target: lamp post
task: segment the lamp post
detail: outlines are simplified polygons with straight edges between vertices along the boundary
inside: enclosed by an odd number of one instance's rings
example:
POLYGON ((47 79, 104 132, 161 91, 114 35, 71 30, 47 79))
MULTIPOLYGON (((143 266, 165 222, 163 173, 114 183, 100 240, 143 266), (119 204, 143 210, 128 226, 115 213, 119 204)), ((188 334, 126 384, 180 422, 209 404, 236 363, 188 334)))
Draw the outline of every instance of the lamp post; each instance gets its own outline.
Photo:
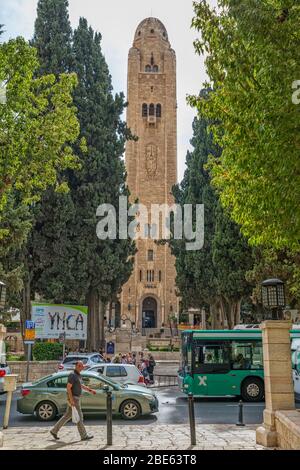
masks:
MULTIPOLYGON (((122 317, 122 327, 123 329, 127 329, 126 322, 129 322, 130 324, 130 352, 132 352, 132 341, 133 331, 135 327, 135 322, 132 321, 128 316, 124 315, 122 317)), ((129 304, 128 309, 130 312, 131 307, 130 304, 129 304), (130 306, 130 310, 129 307, 129 305, 130 306)))
POLYGON ((275 279, 268 279, 262 282, 261 286, 261 290, 262 300, 263 306, 271 310, 272 310, 272 315, 273 319, 282 319, 282 310, 285 306, 285 295, 284 282, 279 279, 273 278, 275 279))
POLYGON ((6 297, 6 293, 7 287, 6 289, 6 284, 0 281, 0 310, 3 310, 5 307, 6 297))

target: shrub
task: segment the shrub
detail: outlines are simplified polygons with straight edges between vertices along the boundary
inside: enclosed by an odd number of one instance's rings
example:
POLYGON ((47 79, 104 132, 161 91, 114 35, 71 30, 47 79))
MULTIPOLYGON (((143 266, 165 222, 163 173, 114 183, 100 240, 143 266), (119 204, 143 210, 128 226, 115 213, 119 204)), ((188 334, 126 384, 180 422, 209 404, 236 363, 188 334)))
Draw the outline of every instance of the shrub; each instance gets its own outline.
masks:
POLYGON ((36 343, 33 348, 33 356, 34 360, 39 361, 44 361, 59 360, 62 358, 63 352, 63 345, 58 343, 36 343))
POLYGON ((7 360, 8 362, 11 361, 15 362, 24 361, 26 360, 26 357, 23 355, 19 356, 21 355, 12 354, 8 354, 7 356, 7 360))

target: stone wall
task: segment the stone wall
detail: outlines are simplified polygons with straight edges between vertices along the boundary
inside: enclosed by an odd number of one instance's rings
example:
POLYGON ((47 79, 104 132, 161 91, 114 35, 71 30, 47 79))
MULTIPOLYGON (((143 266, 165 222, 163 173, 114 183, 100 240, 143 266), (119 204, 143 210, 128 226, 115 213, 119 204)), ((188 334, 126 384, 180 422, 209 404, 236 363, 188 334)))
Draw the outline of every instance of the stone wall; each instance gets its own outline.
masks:
MULTIPOLYGON (((179 365, 180 357, 180 352, 164 352, 158 351, 160 352, 149 352, 153 356, 156 361, 165 361, 178 362, 179 365)), ((146 355, 148 352, 145 352, 146 355)))
MULTIPOLYGON (((38 361, 31 361, 29 367, 29 380, 30 382, 51 374, 57 371, 57 367, 60 361, 44 361, 46 362, 38 361)), ((8 364, 13 374, 18 374, 18 383, 24 383, 26 380, 27 361, 9 361, 8 364)))
MULTIPOLYGON (((40 361, 31 361, 29 368, 29 382, 33 381, 56 372, 59 361, 50 361, 44 362, 40 361)), ((9 361, 8 364, 13 374, 18 374, 18 383, 20 384, 26 382, 26 377, 27 361, 9 361)), ((164 361, 172 363, 179 363, 180 353, 164 352, 151 352, 151 353, 156 361, 164 361)), ((147 354, 147 352, 144 353, 147 354)))
POLYGON ((300 414, 299 410, 288 410, 286 411, 277 411, 275 414, 275 425, 277 436, 277 446, 282 449, 295 450, 300 450, 300 414))

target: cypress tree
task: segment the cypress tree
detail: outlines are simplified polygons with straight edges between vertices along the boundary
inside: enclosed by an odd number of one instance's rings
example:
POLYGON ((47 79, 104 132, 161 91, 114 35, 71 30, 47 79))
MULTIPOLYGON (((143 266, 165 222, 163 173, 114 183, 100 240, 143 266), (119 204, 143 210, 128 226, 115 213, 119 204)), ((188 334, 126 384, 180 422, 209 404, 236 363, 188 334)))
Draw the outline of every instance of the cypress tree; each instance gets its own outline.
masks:
POLYGON ((132 268, 131 256, 134 252, 134 244, 126 240, 110 240, 100 241, 96 235, 97 219, 96 215, 97 207, 104 203, 113 205, 118 212, 119 196, 128 194, 125 187, 125 169, 122 156, 126 139, 131 137, 121 118, 125 105, 123 94, 113 97, 111 79, 107 65, 101 50, 101 35, 88 26, 87 20, 81 17, 78 28, 74 31, 74 44, 73 44, 75 71, 80 82, 74 96, 81 128, 81 136, 85 138, 87 150, 84 154, 78 146, 76 150, 81 159, 82 168, 73 174, 72 185, 72 196, 76 213, 76 224, 73 241, 76 253, 74 270, 78 275, 77 289, 85 295, 89 306, 88 348, 93 349, 103 346, 104 336, 104 311, 106 303, 116 295, 130 275, 132 268))
MULTIPOLYGON (((40 202, 33 207, 32 214, 34 222, 24 255, 26 268, 26 280, 23 298, 25 311, 30 310, 30 300, 34 298, 36 292, 45 300, 59 303, 73 301, 74 284, 75 280, 72 271, 71 259, 72 255, 71 228, 75 215, 71 193, 64 191, 57 191, 55 187, 50 187, 44 194, 40 202)), ((72 30, 69 17, 67 0, 39 0, 37 8, 37 18, 35 22, 35 30, 33 39, 31 43, 37 50, 40 67, 38 74, 41 76, 45 74, 53 74, 58 81, 63 74, 72 72, 72 30)), ((61 170, 59 176, 59 182, 62 187, 69 184, 67 170, 61 170)))
POLYGON ((32 44, 36 47, 40 61, 40 75, 52 73, 57 76, 70 71, 72 66, 72 30, 69 18, 68 8, 69 4, 68 0, 39 0, 37 8, 37 18, 35 22, 35 30, 32 44))
MULTIPOLYGON (((103 203, 112 204, 118 211, 119 195, 126 194, 125 181, 125 170, 122 158, 125 140, 131 136, 126 126, 120 118, 125 106, 123 95, 113 96, 111 79, 108 68, 101 50, 101 35, 89 28, 86 20, 82 18, 74 34, 71 51, 69 45, 72 41, 71 33, 61 36, 57 26, 58 22, 47 16, 47 29, 50 35, 43 35, 40 26, 45 20, 45 13, 54 12, 51 8, 52 0, 41 0, 39 12, 43 12, 43 17, 36 22, 37 29, 34 40, 40 54, 41 70, 47 69, 58 76, 63 70, 75 72, 78 78, 78 86, 74 93, 74 102, 77 108, 81 131, 80 139, 73 152, 80 158, 80 168, 76 171, 66 171, 60 176, 67 181, 70 191, 66 194, 57 194, 53 190, 45 194, 42 202, 35 210, 35 218, 36 222, 28 252, 32 270, 31 286, 46 300, 57 302, 87 303, 89 307, 88 326, 88 347, 95 350, 104 344, 104 311, 107 302, 116 297, 122 285, 129 277, 132 267, 130 255, 134 253, 134 245, 126 240, 113 240, 101 241, 97 238, 96 229, 98 221, 96 215, 97 207, 103 203), (58 43, 62 36, 65 42, 62 47, 65 52, 65 59, 52 46, 58 43), (80 143, 84 137, 86 144, 84 151, 80 143), (51 38, 48 46, 47 37, 51 38), (52 51, 48 58, 48 50, 52 51)), ((60 2, 61 6, 65 6, 63 24, 68 25, 67 2, 60 2)), ((57 15, 62 10, 54 9, 57 15)))
MULTIPOLYGON (((187 168, 181 185, 174 188, 176 202, 182 204, 204 204, 205 215, 204 228, 204 246, 200 251, 185 251, 185 242, 172 241, 172 248, 176 257, 177 283, 185 308, 193 307, 200 308, 205 306, 210 308, 212 328, 217 327, 217 316, 221 316, 223 325, 226 319, 229 328, 239 322, 241 300, 250 293, 251 288, 245 279, 247 270, 251 268, 252 259, 251 250, 246 241, 242 236, 238 227, 221 208, 217 194, 211 183, 211 177, 207 166, 209 157, 215 161, 220 158, 222 151, 219 146, 214 143, 212 135, 209 131, 210 121, 201 117, 194 119, 193 128, 194 133, 191 143, 194 148, 193 152, 189 152, 187 156, 187 168)), ((202 95, 207 92, 203 91, 202 95)))

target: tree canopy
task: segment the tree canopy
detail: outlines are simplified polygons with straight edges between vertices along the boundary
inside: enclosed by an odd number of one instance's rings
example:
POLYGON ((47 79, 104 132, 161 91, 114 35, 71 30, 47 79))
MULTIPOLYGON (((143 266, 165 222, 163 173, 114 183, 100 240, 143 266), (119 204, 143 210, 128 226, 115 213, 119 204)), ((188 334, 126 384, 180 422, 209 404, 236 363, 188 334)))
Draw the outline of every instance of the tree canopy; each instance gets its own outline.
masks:
MULTIPOLYGON (((182 204, 204 204, 204 247, 198 251, 186 251, 184 241, 171 240, 172 251, 176 255, 177 283, 183 303, 186 308, 192 307, 201 308, 205 306, 210 306, 212 326, 217 327, 216 319, 218 315, 225 320, 230 328, 239 321, 241 300, 250 294, 252 288, 246 278, 246 271, 252 267, 252 253, 237 224, 232 221, 227 213, 221 206, 216 192, 211 183, 211 177, 206 167, 209 154, 217 161, 221 158, 222 151, 220 147, 213 142, 213 137, 209 129, 212 123, 200 116, 194 120, 193 129, 194 133, 191 143, 194 148, 193 152, 189 152, 187 156, 187 167, 182 184, 174 188, 176 202, 182 204)), ((207 96, 207 92, 202 92, 200 96, 207 96)))
MULTIPOLYGON (((73 102, 72 93, 77 82, 76 75, 62 75, 58 82, 52 74, 35 79, 34 75, 38 67, 38 62, 35 50, 21 38, 0 45, 0 82, 6 83, 6 104, 0 105, 0 224, 5 220, 5 208, 11 191, 17 191, 21 202, 29 204, 38 199, 40 195, 48 186, 57 184, 57 170, 75 166, 76 160, 70 144, 75 141, 79 133, 79 126, 73 102)), ((0 229, 0 238, 10 234, 3 224, 0 229)))
POLYGON ((202 35, 195 43, 196 52, 206 56, 206 69, 209 79, 208 85, 215 90, 207 99, 197 96, 190 98, 191 104, 197 107, 200 113, 213 122, 212 129, 215 141, 223 148, 221 160, 211 162, 213 183, 219 191, 222 205, 230 210, 231 216, 241 227, 242 231, 253 244, 280 248, 299 249, 300 217, 299 197, 300 193, 300 141, 299 124, 300 108, 292 102, 293 82, 300 78, 299 44, 300 38, 299 24, 300 4, 291 0, 219 0, 217 9, 212 8, 207 0, 194 3, 195 14, 193 25, 202 35))

